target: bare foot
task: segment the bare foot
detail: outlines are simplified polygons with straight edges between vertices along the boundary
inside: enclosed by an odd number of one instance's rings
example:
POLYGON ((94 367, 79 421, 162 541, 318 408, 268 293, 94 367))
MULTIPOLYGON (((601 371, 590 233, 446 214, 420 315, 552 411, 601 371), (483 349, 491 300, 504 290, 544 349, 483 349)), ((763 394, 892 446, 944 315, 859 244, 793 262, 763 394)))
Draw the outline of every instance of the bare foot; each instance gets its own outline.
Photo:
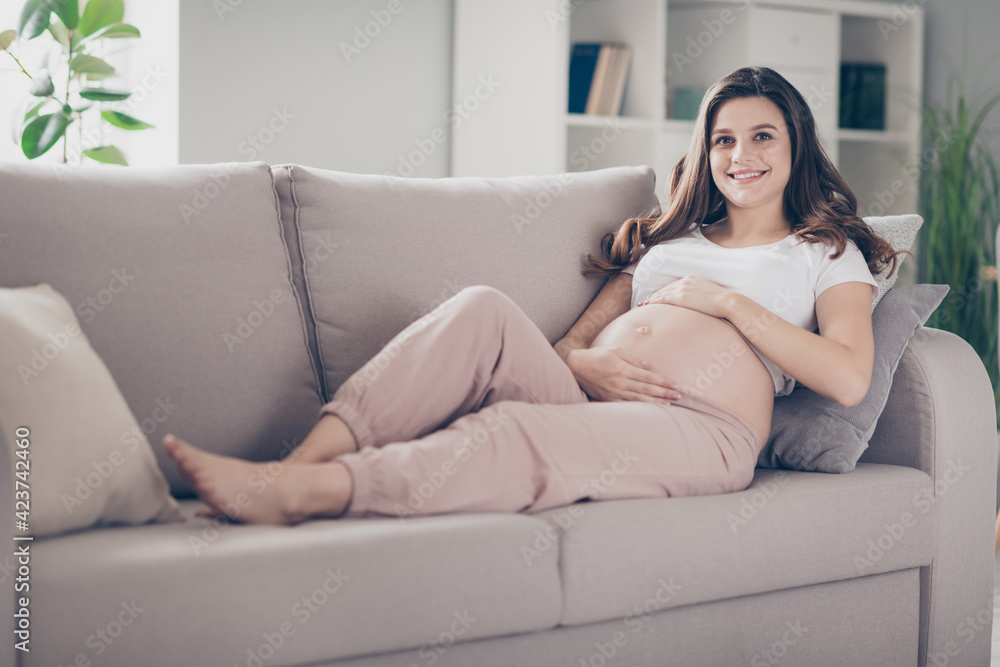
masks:
POLYGON ((199 512, 199 516, 222 515, 245 523, 291 524, 299 522, 311 516, 337 516, 343 513, 351 497, 351 479, 346 467, 336 462, 313 464, 256 463, 209 453, 169 434, 162 439, 165 451, 177 464, 207 508, 199 512))

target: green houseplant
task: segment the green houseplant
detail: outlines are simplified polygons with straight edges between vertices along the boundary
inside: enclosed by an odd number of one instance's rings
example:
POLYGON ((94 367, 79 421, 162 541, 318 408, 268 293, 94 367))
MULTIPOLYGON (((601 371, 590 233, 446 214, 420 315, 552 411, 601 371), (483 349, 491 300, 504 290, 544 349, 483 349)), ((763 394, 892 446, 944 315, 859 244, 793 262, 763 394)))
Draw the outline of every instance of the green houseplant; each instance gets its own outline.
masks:
POLYGON ((29 160, 44 154, 62 140, 62 162, 68 162, 70 134, 74 128, 78 131, 79 155, 102 163, 127 164, 125 155, 115 145, 104 145, 87 148, 83 146, 84 117, 99 111, 102 119, 112 126, 126 130, 150 129, 154 126, 125 113, 104 107, 109 103, 121 102, 131 96, 132 92, 104 87, 103 82, 117 75, 116 69, 96 53, 100 53, 106 40, 135 39, 141 37, 137 27, 122 22, 124 14, 124 0, 88 0, 82 11, 78 0, 27 0, 22 9, 17 30, 0 31, 0 49, 9 55, 22 73, 31 79, 29 94, 36 98, 25 113, 17 133, 22 151, 29 160), (49 57, 49 65, 30 73, 11 49, 19 42, 33 40, 45 34, 59 47, 59 57, 49 57))
POLYGON ((998 363, 997 279, 995 238, 1000 212, 1000 185, 997 162, 984 135, 984 123, 1000 102, 1000 92, 969 92, 964 76, 952 75, 949 79, 946 106, 925 106, 923 117, 925 169, 920 188, 920 209, 925 222, 920 230, 918 272, 920 281, 951 285, 950 294, 928 321, 928 326, 951 331, 968 341, 980 356, 991 378, 996 396, 1000 378, 998 363))

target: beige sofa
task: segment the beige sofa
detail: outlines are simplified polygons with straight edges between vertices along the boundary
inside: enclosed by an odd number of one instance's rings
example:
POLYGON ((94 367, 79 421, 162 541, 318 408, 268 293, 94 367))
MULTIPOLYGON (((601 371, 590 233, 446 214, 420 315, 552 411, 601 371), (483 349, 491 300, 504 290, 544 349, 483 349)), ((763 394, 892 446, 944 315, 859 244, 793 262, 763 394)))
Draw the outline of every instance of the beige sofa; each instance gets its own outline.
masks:
MULTIPOLYGON (((854 471, 837 475, 760 468, 746 491, 716 496, 581 503, 532 515, 488 514, 312 521, 293 527, 247 526, 192 518, 197 503, 159 446, 167 431, 223 453, 261 460, 283 457, 310 430, 321 406, 345 379, 402 328, 468 284, 490 284, 512 297, 555 343, 602 286, 581 276, 582 259, 619 221, 655 206, 653 173, 645 167, 509 179, 402 179, 249 163, 152 169, 85 168, 0 165, 0 288, 49 283, 75 305, 84 333, 112 373, 188 517, 182 522, 84 530, 34 541, 30 566, 31 653, 3 644, 0 664, 27 667, 79 664, 135 666, 420 665, 853 665, 984 665, 989 660, 992 613, 996 431, 992 396, 985 370, 970 346, 953 334, 920 328, 904 352, 874 438, 854 471), (116 270, 135 277, 111 299, 102 298, 116 270)), ((13 635, 16 568, 8 545, 0 581, 0 620, 6 637, 13 635)), ((11 460, 0 456, 0 515, 13 514, 11 460)), ((11 453, 12 422, 0 429, 3 451, 11 453)))

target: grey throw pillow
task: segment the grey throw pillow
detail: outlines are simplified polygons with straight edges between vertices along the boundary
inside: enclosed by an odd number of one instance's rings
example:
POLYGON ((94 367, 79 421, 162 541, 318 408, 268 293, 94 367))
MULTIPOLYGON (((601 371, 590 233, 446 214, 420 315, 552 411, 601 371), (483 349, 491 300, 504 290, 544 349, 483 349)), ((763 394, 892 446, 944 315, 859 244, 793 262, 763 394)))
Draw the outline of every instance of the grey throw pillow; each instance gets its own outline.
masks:
POLYGON ((877 420, 887 401, 893 375, 905 348, 916 329, 924 324, 948 293, 948 285, 919 284, 888 290, 872 314, 875 349, 872 380, 867 394, 859 404, 846 408, 800 384, 790 395, 775 399, 770 436, 759 454, 757 466, 767 468, 785 468, 804 471, 839 473, 852 471, 874 432, 877 420))
MULTIPOLYGON (((909 251, 915 241, 919 230, 923 222, 922 217, 916 214, 905 214, 886 216, 870 216, 863 218, 864 222, 879 236, 890 243, 895 251, 909 251)), ((903 254, 898 256, 897 270, 891 277, 887 275, 887 270, 873 276, 879 287, 879 293, 872 306, 873 310, 881 299, 893 286, 899 275, 899 268, 907 255, 903 254)))

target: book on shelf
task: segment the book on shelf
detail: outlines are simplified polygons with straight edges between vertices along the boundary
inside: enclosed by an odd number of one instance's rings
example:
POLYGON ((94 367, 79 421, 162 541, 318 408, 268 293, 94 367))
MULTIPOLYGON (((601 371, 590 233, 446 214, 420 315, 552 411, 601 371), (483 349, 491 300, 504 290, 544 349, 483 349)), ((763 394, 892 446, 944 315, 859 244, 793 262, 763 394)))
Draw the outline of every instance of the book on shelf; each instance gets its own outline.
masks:
POLYGON ((631 59, 631 49, 627 44, 615 43, 575 43, 571 55, 569 77, 568 112, 595 115, 619 115, 621 112, 631 59))
POLYGON ((839 120, 839 127, 843 128, 873 130, 884 130, 886 109, 886 65, 881 63, 855 63, 843 62, 841 66, 839 120))

